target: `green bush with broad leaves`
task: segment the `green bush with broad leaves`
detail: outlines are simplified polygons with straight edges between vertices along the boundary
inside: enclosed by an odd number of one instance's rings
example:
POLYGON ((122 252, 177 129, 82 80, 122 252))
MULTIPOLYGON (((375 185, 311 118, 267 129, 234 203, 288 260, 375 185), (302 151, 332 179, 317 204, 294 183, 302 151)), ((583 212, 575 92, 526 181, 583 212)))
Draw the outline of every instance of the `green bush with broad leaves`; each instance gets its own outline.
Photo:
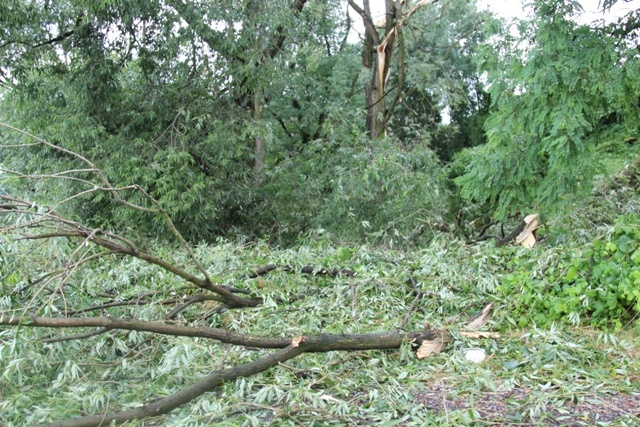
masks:
POLYGON ((618 329, 637 320, 640 310, 640 218, 634 214, 619 217, 610 237, 596 240, 579 254, 559 247, 558 257, 541 261, 539 257, 527 259, 519 253, 507 265, 509 272, 500 279, 499 294, 507 301, 509 315, 519 319, 511 321, 521 328, 533 323, 546 326, 557 320, 565 320, 572 324, 587 324, 599 327, 618 329))

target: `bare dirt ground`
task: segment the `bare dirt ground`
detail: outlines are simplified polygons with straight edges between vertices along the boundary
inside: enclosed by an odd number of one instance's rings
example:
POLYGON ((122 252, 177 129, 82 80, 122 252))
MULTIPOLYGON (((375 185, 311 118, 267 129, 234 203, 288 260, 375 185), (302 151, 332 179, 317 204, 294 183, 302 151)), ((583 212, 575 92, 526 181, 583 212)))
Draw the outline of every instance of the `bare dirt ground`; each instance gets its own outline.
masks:
POLYGON ((604 425, 640 425, 640 391, 630 394, 612 393, 608 394, 593 392, 570 396, 562 396, 549 401, 545 401, 536 396, 536 392, 527 388, 517 388, 507 391, 486 392, 472 396, 457 393, 453 390, 449 390, 443 382, 435 382, 413 393, 418 402, 442 415, 457 411, 473 411, 480 425, 493 426, 518 426, 522 427, 545 426, 557 426, 570 427, 604 425))

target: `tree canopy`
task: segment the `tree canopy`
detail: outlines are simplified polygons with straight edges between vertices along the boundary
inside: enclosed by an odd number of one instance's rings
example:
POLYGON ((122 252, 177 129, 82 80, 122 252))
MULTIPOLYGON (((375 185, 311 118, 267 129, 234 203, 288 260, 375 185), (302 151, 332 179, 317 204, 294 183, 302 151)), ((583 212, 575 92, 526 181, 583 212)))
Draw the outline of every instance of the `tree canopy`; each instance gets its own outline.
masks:
POLYGON ((623 131, 632 136, 637 132, 640 97, 636 10, 612 24, 596 23, 592 25, 577 24, 572 18, 582 9, 577 1, 538 1, 534 3, 535 18, 519 26, 519 35, 515 40, 507 34, 496 48, 492 46, 482 55, 481 68, 488 70, 489 91, 495 110, 486 122, 487 144, 476 149, 466 174, 458 179, 463 195, 470 199, 487 202, 496 208, 496 216, 503 216, 525 209, 540 209, 547 212, 557 212, 585 196, 591 188, 598 165, 597 148, 603 141, 604 134, 611 131, 612 120, 624 127, 623 131))
MULTIPOLYGON (((465 1, 451 0, 403 6, 388 2, 396 15, 386 23, 385 34, 399 32, 395 47, 389 38, 384 63, 388 102, 367 97, 365 86, 380 81, 376 65, 361 67, 361 57, 376 61, 379 56, 372 44, 352 42, 356 19, 371 21, 370 13, 355 4, 357 12, 338 1, 227 2, 221 1, 190 3, 174 1, 85 4, 81 2, 14 2, 3 16, 2 59, 4 121, 90 157, 117 187, 138 183, 163 204, 183 233, 191 240, 211 240, 219 236, 269 237, 285 241, 312 228, 324 228, 342 234, 340 223, 370 223, 375 232, 391 228, 399 215, 411 218, 402 231, 409 234, 420 226, 417 215, 441 221, 446 214, 446 204, 437 202, 442 173, 430 148, 441 108, 466 104, 474 76, 469 63, 490 18, 465 1), (390 125, 388 140, 369 140, 366 116, 390 125), (378 218, 366 218, 368 200, 376 205, 384 197, 395 212, 381 211, 378 218)), ((162 226, 145 218, 140 222, 102 196, 92 195, 69 208, 99 226, 130 224, 164 234, 162 226)), ((51 163, 36 150, 20 161, 33 172, 51 163)), ((67 197, 78 188, 68 188, 67 197)))

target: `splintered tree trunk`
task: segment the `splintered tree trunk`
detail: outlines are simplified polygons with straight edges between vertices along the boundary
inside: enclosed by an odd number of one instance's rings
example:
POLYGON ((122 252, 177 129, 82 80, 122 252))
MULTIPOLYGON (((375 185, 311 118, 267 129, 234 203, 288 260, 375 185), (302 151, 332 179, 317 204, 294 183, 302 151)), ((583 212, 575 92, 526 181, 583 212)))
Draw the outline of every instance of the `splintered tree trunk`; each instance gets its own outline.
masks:
POLYGON ((368 0, 363 0, 363 9, 356 8, 351 0, 350 3, 361 16, 365 25, 366 35, 362 56, 362 66, 372 71, 371 80, 365 84, 366 124, 371 138, 375 139, 386 135, 387 118, 386 117, 385 84, 394 47, 396 15, 396 6, 393 0, 385 0, 385 20, 384 37, 380 38, 373 24, 368 0))
POLYGON ((420 8, 436 2, 438 0, 420 0, 412 4, 407 10, 403 11, 406 2, 402 0, 385 0, 385 19, 383 37, 377 31, 371 13, 369 0, 362 0, 362 8, 353 0, 347 0, 350 7, 360 15, 365 29, 365 38, 362 53, 362 64, 364 68, 371 70, 371 80, 365 84, 365 96, 367 117, 366 125, 372 139, 384 137, 386 133, 387 124, 395 107, 401 99, 404 81, 404 45, 402 33, 402 27, 408 18, 420 8), (395 96, 387 105, 384 94, 389 92, 386 87, 387 78, 394 49, 398 49, 397 70, 397 80, 394 85, 395 96), (397 47, 393 46, 397 36, 397 47))
POLYGON ((365 92, 367 108, 366 125, 372 139, 386 136, 386 123, 384 118, 386 111, 386 105, 383 93, 376 83, 378 80, 376 74, 378 73, 374 73, 374 77, 372 82, 367 82, 365 86, 365 92))

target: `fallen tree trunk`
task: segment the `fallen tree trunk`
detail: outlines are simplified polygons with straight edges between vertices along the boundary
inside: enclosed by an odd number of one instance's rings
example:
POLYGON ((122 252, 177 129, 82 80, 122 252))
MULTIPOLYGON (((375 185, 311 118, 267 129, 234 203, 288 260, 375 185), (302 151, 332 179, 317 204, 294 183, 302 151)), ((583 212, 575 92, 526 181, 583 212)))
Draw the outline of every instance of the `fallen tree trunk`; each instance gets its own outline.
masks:
POLYGON ((304 353, 336 351, 350 351, 399 348, 403 343, 410 342, 419 345, 426 341, 439 340, 450 335, 445 331, 430 330, 407 332, 389 332, 365 334, 347 334, 343 335, 325 334, 284 338, 272 338, 238 334, 223 329, 170 325, 159 322, 150 322, 102 317, 86 318, 55 318, 11 316, 0 314, 0 325, 30 327, 57 328, 73 328, 100 327, 109 330, 117 329, 143 331, 166 335, 199 337, 213 339, 224 343, 261 348, 278 348, 279 350, 248 363, 234 367, 214 371, 195 383, 169 396, 151 401, 131 410, 69 419, 41 425, 41 427, 97 427, 124 423, 132 420, 163 415, 169 412, 228 381, 262 372, 278 364, 304 353))
MULTIPOLYGON (((0 314, 0 325, 30 327, 59 328, 73 328, 98 327, 110 330, 116 329, 149 332, 164 335, 198 337, 212 339, 224 343, 255 348, 276 349, 288 347, 295 337, 284 337, 278 338, 239 334, 223 329, 194 326, 172 325, 161 322, 149 322, 137 320, 102 317, 80 318, 56 318, 11 316, 0 314)), ((419 344, 423 340, 429 340, 434 338, 437 332, 433 330, 410 332, 392 332, 344 335, 324 334, 305 336, 303 340, 305 352, 323 352, 340 350, 345 351, 398 348, 405 341, 415 341, 419 344)))

